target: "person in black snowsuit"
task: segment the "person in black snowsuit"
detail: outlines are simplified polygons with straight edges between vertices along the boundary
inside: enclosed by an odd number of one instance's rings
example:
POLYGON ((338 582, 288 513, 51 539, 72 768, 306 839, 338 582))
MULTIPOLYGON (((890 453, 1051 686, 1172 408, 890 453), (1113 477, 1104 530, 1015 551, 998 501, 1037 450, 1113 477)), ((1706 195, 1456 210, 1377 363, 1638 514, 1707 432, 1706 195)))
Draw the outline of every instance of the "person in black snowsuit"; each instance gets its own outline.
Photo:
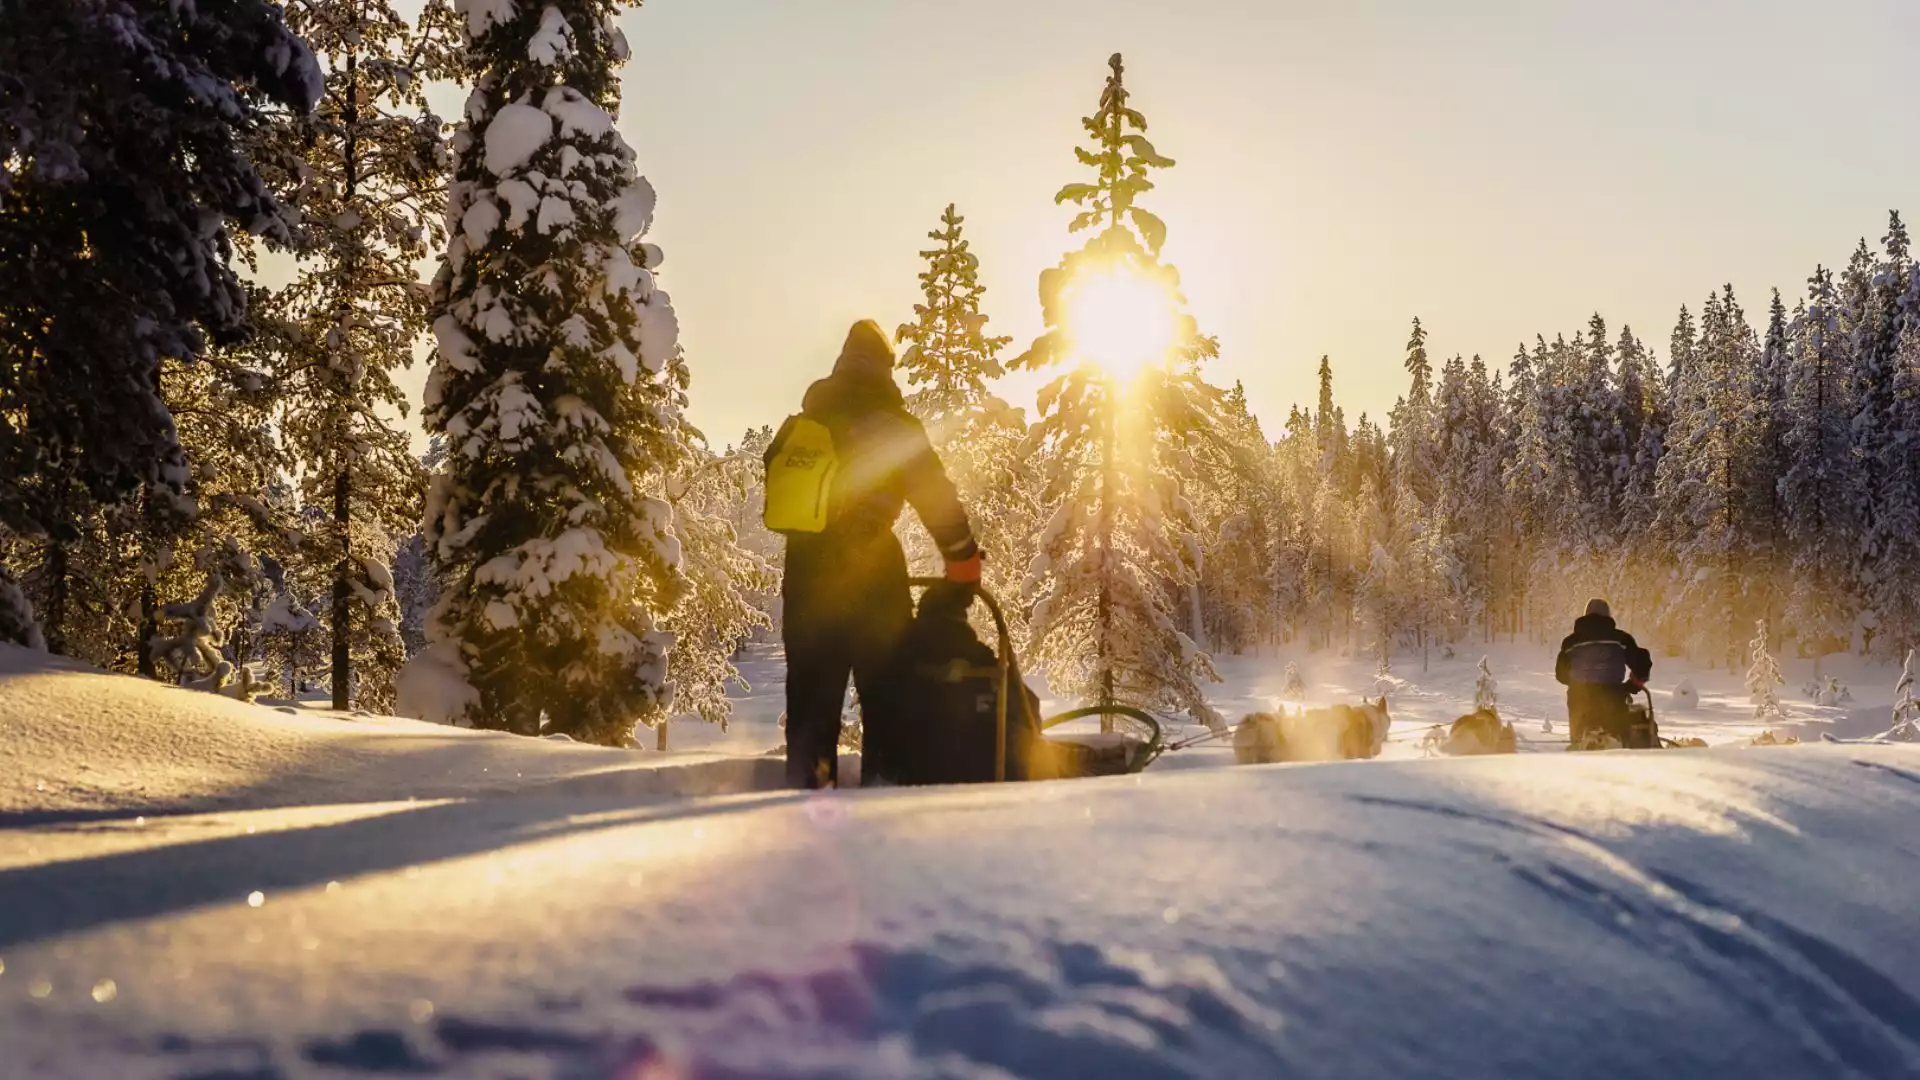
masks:
POLYGON ((841 470, 833 482, 828 525, 821 533, 788 536, 784 564, 782 631, 787 661, 786 779, 791 787, 836 787, 842 707, 850 674, 859 696, 863 723, 862 784, 887 780, 887 756, 904 732, 896 656, 914 615, 906 559, 892 527, 906 504, 911 504, 943 555, 948 580, 969 586, 979 584, 982 560, 967 515, 921 423, 909 413, 892 375, 894 352, 885 332, 870 319, 853 325, 830 377, 813 384, 804 395, 802 415, 821 423, 830 431, 841 470))
POLYGON ((1630 743, 1628 707, 1633 694, 1642 689, 1651 672, 1651 655, 1638 645, 1632 635, 1618 628, 1605 599, 1591 599, 1584 615, 1576 620, 1573 633, 1564 639, 1556 663, 1556 679, 1568 688, 1567 694, 1571 743, 1579 747, 1596 728, 1615 736, 1624 747, 1630 743))

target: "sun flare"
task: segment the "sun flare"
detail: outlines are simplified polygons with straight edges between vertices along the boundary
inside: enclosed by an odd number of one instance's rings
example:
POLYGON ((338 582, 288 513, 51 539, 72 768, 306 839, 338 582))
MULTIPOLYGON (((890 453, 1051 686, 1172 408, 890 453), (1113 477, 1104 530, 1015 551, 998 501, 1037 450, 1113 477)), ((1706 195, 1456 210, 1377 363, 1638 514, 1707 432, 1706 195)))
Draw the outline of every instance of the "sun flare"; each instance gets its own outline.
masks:
POLYGON ((1082 273, 1068 287, 1064 298, 1067 314, 1066 329, 1077 357, 1095 363, 1117 380, 1130 381, 1148 368, 1164 361, 1178 341, 1178 317, 1172 295, 1164 285, 1123 264, 1082 273))

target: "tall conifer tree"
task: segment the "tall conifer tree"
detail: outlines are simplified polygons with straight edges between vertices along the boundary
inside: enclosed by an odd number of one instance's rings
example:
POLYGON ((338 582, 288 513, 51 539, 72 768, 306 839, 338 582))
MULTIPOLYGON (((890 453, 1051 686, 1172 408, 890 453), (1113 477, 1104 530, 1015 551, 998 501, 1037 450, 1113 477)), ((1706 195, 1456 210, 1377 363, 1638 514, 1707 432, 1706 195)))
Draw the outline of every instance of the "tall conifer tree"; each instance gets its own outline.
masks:
POLYGON ((1146 118, 1130 105, 1121 56, 1115 54, 1097 112, 1082 121, 1090 142, 1075 154, 1095 174, 1090 182, 1068 184, 1056 200, 1081 206, 1071 231, 1094 233, 1084 246, 1041 275, 1040 293, 1047 330, 1015 364, 1024 367, 1067 367, 1043 392, 1032 441, 1050 463, 1043 500, 1051 508, 1030 579, 1032 652, 1063 690, 1100 702, 1178 709, 1212 725, 1222 723, 1206 702, 1200 683, 1218 678, 1208 657, 1181 628, 1175 606, 1194 576, 1192 512, 1181 492, 1181 466, 1190 460, 1189 442, 1216 414, 1218 393, 1201 381, 1198 368, 1218 347, 1181 308, 1177 271, 1159 260, 1167 226, 1136 201, 1153 188, 1149 172, 1174 165, 1148 141, 1146 118), (1168 305, 1169 355, 1154 358, 1137 377, 1102 369, 1078 346, 1074 323, 1103 313, 1075 309, 1077 290, 1101 279, 1131 283, 1128 303, 1138 306, 1168 305))
POLYGON ((472 90, 454 143, 455 165, 447 218, 457 225, 434 289, 438 353, 425 398, 427 421, 448 437, 448 466, 432 479, 425 537, 447 588, 432 621, 430 646, 408 670, 410 688, 428 700, 414 710, 527 735, 549 729, 594 742, 620 744, 670 703, 665 659, 671 641, 659 623, 684 591, 670 506, 647 493, 687 452, 679 414, 686 384, 673 309, 653 278, 662 254, 642 242, 656 201, 612 119, 619 100, 615 67, 629 56, 614 0, 555 0, 540 6, 459 0, 472 90))

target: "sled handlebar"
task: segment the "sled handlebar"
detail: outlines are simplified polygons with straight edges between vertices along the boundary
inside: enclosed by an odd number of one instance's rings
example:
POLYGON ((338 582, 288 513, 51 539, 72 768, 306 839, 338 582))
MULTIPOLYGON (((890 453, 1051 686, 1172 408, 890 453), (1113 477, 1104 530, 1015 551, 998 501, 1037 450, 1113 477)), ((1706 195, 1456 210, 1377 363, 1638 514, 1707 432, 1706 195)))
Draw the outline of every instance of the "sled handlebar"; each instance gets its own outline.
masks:
MULTIPOLYGON (((1013 659, 1011 636, 1002 606, 984 586, 976 583, 969 586, 973 596, 984 602, 994 622, 997 639, 995 671, 996 701, 995 782, 1004 782, 1006 776, 1007 721, 1010 675, 1013 659)), ((910 586, 926 588, 955 584, 943 578, 910 578, 910 586)))

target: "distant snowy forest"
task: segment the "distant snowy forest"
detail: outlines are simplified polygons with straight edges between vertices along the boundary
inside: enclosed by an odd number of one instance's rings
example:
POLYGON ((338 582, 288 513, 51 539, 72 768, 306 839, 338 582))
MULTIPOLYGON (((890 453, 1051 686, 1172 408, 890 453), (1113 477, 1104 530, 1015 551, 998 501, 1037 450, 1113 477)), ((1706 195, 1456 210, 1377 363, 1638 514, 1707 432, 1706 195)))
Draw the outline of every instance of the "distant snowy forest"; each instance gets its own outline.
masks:
MULTIPOLYGON (((626 45, 613 0, 433 0, 413 19, 386 0, 164 4, 0 5, 0 636, 122 670, 243 696, 326 688, 335 705, 622 745, 675 715, 724 722, 737 649, 777 621, 779 540, 758 525, 760 462, 771 425, 722 447, 685 419, 699 363, 683 349, 650 229, 656 198, 615 124, 626 45), (431 340, 434 364, 421 409, 432 449, 416 458, 395 373, 431 340), (425 87, 451 81, 471 91, 451 124, 429 111, 425 87), (282 286, 256 272, 265 250, 291 255, 299 272, 282 286)), ((1900 216, 1837 271, 1817 267, 1792 304, 1777 291, 1754 322, 1728 286, 1680 312, 1663 352, 1604 318, 1521 345, 1504 366, 1438 351, 1414 318, 1404 360, 1408 389, 1389 417, 1345 416, 1330 359, 1319 360, 1319 399, 1265 424, 1204 372, 1223 347, 1185 314, 1177 272, 1160 257, 1169 226, 1141 205, 1169 160, 1149 140, 1116 55, 1059 201, 1079 207, 1061 262, 1037 282, 1048 332, 1021 351, 991 333, 963 216, 949 205, 924 252, 923 302, 902 318, 900 376, 977 518, 991 587, 1012 609, 1023 654, 1059 691, 1209 717, 1210 656, 1291 642, 1401 662, 1502 635, 1555 639, 1587 595, 1604 595, 1644 642, 1709 664, 1740 664, 1759 621, 1797 654, 1899 657, 1920 643, 1920 278, 1900 216), (1083 282, 1119 271, 1156 284, 1173 307, 1169 347, 1136 374, 1104 369, 1082 354, 1074 294, 1083 282), (1053 371, 1031 417, 992 394, 1006 367, 1053 371)), ((902 525, 919 561, 932 549, 902 525)))

